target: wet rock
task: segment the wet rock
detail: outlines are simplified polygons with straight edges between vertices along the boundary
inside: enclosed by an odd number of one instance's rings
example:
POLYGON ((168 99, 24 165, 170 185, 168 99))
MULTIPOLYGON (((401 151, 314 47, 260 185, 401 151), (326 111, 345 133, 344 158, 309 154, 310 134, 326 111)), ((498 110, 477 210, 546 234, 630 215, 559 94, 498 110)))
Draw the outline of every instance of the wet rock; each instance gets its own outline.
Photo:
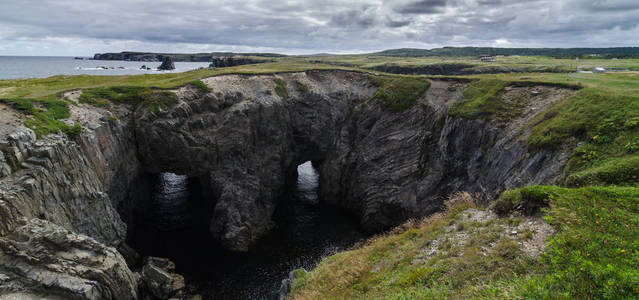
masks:
POLYGON ((89 237, 73 233, 59 226, 44 220, 33 219, 6 236, 0 238, 0 291, 18 293, 26 296, 51 295, 50 299, 137 299, 137 283, 133 274, 128 268, 124 259, 114 248, 108 247, 89 237))
POLYGON ((290 272, 289 271, 289 276, 285 279, 282 280, 278 297, 279 300, 286 300, 287 296, 290 292, 292 288, 293 284, 295 280, 298 276, 298 272, 307 273, 306 269, 301 268, 303 269, 294 270, 290 272))
POLYGON ((149 257, 145 259, 145 263, 140 273, 141 279, 144 283, 144 285, 153 296, 162 299, 167 299, 175 297, 182 297, 185 286, 184 278, 180 275, 172 272, 175 267, 174 263, 167 259, 155 257, 149 257))
POLYGON ((175 68, 175 66, 172 57, 168 56, 165 56, 162 60, 162 62, 160 66, 159 65, 158 70, 174 70, 175 68))

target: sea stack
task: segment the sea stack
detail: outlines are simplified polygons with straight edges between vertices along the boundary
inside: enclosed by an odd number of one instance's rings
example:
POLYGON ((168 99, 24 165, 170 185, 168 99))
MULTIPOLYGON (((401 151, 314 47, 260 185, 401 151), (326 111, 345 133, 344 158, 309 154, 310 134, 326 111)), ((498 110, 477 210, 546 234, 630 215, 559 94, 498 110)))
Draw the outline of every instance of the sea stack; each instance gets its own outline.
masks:
POLYGON ((158 70, 174 70, 175 68, 175 66, 173 60, 170 56, 165 56, 162 61, 162 63, 158 68, 158 70))

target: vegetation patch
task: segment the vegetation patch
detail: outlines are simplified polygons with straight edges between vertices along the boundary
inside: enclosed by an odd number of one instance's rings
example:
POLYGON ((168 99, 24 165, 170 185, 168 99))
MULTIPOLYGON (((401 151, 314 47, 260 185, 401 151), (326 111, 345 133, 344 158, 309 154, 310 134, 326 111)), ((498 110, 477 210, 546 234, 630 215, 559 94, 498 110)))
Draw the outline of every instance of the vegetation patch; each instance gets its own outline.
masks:
POLYGON ((483 79, 471 83, 463 92, 464 97, 464 101, 455 102, 451 107, 449 113, 454 116, 472 119, 489 116, 507 109, 507 105, 499 98, 498 94, 508 83, 498 79, 483 79))
POLYGON ((535 187, 550 193, 549 199, 551 208, 545 220, 558 230, 549 243, 541 261, 543 268, 541 273, 527 280, 519 292, 522 298, 529 299, 636 299, 639 295, 639 188, 631 187, 626 188, 612 187, 589 187, 576 189, 553 187, 535 187))
POLYGON ((615 185, 636 186, 639 182, 639 155, 630 155, 622 157, 609 159, 598 165, 573 174, 569 175, 566 182, 567 185, 572 186, 603 185, 615 185))
POLYGON ((303 93, 308 93, 309 89, 307 86, 299 81, 296 81, 296 84, 299 91, 303 93))
POLYGON ((92 104, 96 103, 100 106, 107 106, 109 102, 133 105, 142 105, 148 108, 155 113, 161 109, 168 109, 178 102, 177 96, 173 92, 160 90, 155 90, 149 87, 123 86, 116 86, 114 87, 105 87, 85 89, 79 99, 81 103, 85 103, 92 104))
POLYGON ((80 133, 82 129, 78 123, 73 126, 70 126, 59 120, 71 117, 67 102, 60 100, 54 95, 40 99, 20 98, 0 99, 0 102, 5 103, 18 110, 28 116, 25 122, 25 126, 33 130, 38 137, 48 134, 62 132, 70 136, 74 136, 80 133))
POLYGON ((639 95, 631 93, 616 93, 604 90, 586 88, 579 91, 569 98, 559 102, 550 107, 545 114, 537 117, 532 123, 538 123, 533 129, 530 141, 530 145, 552 149, 557 148, 568 140, 579 140, 602 144, 613 142, 617 136, 635 131, 638 127, 633 120, 639 120, 639 95))
POLYGON ((532 238, 534 232, 524 229, 516 238, 500 232, 505 228, 523 223, 519 217, 483 220, 464 219, 471 204, 454 204, 441 214, 437 214, 420 222, 413 222, 384 236, 375 237, 359 248, 339 253, 323 260, 316 268, 294 283, 291 299, 635 299, 639 293, 639 194, 639 188, 631 187, 623 188, 613 187, 562 188, 554 186, 535 186, 508 192, 504 196, 510 203, 524 203, 542 200, 551 206, 544 218, 556 230, 541 257, 530 257, 523 252, 522 243, 532 238), (458 224, 465 221, 462 230, 458 224))
POLYGON ((505 216, 510 214, 517 209, 527 215, 530 215, 539 212, 541 207, 547 207, 550 194, 551 188, 539 187, 525 187, 520 189, 507 191, 503 193, 491 204, 490 208, 500 216, 505 216))
POLYGON ((283 80, 279 78, 276 78, 275 80, 276 84, 275 91, 278 96, 283 99, 287 99, 289 95, 288 96, 288 91, 286 87, 286 82, 283 80))
POLYGON ((208 93, 212 92, 212 89, 210 87, 200 80, 195 80, 188 83, 191 86, 195 88, 201 93, 208 93))
POLYGON ((415 77, 383 76, 374 76, 371 78, 373 84, 378 87, 378 88, 370 99, 372 101, 378 101, 383 109, 393 112, 402 112, 412 107, 423 94, 427 91, 430 86, 430 82, 423 78, 415 77))
POLYGON ((504 281, 514 276, 523 276, 536 270, 533 259, 524 254, 520 246, 514 239, 498 233, 503 220, 488 222, 478 221, 459 230, 455 223, 464 218, 468 210, 474 207, 471 201, 448 202, 446 212, 418 221, 409 222, 395 229, 389 234, 373 238, 360 248, 339 253, 324 260, 312 271, 299 280, 295 280, 291 294, 291 299, 456 299, 479 298, 492 299, 511 296, 515 286, 507 286, 504 281))

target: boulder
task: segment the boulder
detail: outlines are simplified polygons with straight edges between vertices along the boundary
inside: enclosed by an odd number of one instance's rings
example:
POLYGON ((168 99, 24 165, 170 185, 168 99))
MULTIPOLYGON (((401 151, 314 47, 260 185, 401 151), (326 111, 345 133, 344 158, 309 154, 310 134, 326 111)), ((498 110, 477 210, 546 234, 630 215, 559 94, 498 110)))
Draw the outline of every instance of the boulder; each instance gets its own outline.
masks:
POLYGON ((163 57, 162 63, 158 68, 158 70, 174 70, 175 68, 175 66, 173 60, 170 56, 167 56, 163 57))
POLYGON ((146 290, 155 297, 162 299, 177 298, 181 297, 184 293, 185 283, 183 276, 171 272, 176 268, 173 262, 165 258, 151 257, 146 257, 145 263, 140 272, 140 276, 146 290))

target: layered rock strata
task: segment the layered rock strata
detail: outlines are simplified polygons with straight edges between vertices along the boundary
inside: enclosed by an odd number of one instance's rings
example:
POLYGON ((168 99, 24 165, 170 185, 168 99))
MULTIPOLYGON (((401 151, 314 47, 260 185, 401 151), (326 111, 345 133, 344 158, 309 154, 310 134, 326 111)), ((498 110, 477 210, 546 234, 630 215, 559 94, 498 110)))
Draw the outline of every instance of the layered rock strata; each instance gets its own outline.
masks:
POLYGON ((377 88, 367 74, 339 71, 310 71, 305 73, 253 76, 229 75, 202 80, 215 92, 204 94, 188 87, 177 90, 181 102, 170 110, 157 113, 146 111, 136 111, 138 149, 145 168, 153 173, 165 170, 197 177, 212 190, 209 199, 214 208, 211 220, 211 231, 229 250, 244 251, 270 228, 270 218, 279 197, 295 175, 295 167, 308 159, 320 167, 320 199, 325 203, 344 207, 358 214, 365 229, 375 232, 395 225, 408 218, 426 215, 439 209, 445 196, 458 189, 480 194, 484 200, 503 189, 522 185, 554 182, 560 175, 567 155, 539 150, 531 151, 519 138, 529 120, 546 106, 571 94, 571 90, 549 87, 533 87, 539 91, 533 94, 530 87, 509 87, 501 94, 526 108, 515 118, 507 122, 488 119, 465 119, 449 116, 447 112, 451 102, 461 100, 465 84, 452 81, 433 80, 431 88, 409 109, 398 113, 388 111, 371 98, 377 88), (286 88, 286 95, 277 93, 278 85, 286 88))

